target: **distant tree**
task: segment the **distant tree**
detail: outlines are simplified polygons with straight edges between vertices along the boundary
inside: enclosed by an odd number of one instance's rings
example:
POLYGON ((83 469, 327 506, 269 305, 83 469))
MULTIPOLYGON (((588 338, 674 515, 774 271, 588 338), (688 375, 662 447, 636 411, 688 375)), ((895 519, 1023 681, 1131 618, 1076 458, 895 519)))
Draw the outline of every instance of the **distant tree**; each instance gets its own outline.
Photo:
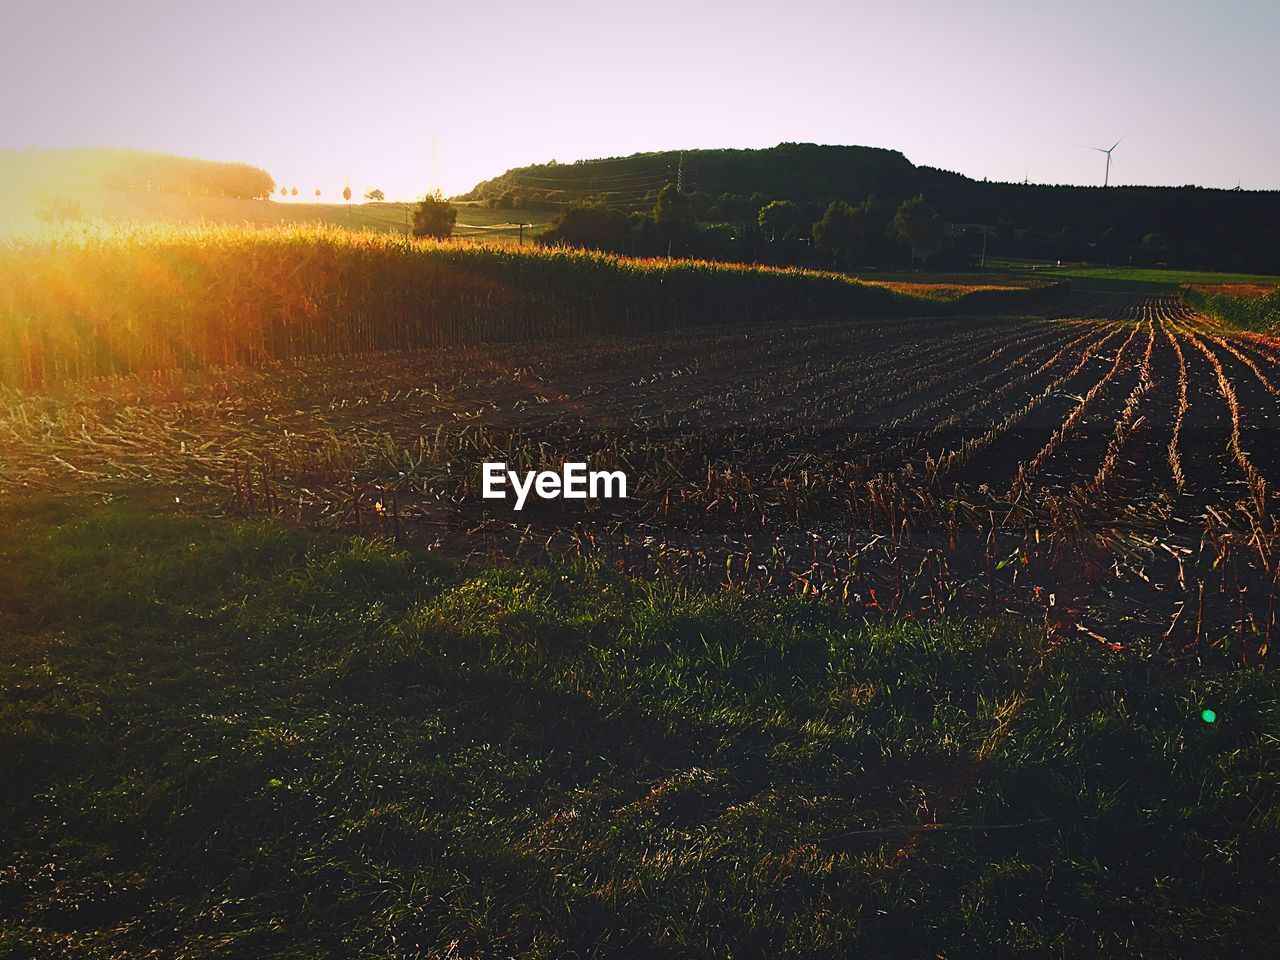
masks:
POLYGON ((1108 227, 1102 231, 1099 237, 1099 242, 1106 244, 1114 244, 1118 242, 1119 238, 1118 231, 1113 227, 1108 227))
POLYGON ((317 187, 314 192, 315 197, 318 199, 321 197, 321 190, 317 187))
POLYGON ((514 209, 520 205, 520 199, 515 191, 510 189, 503 192, 497 199, 496 206, 501 209, 514 209))
POLYGON ((451 234, 457 219, 457 210, 443 198, 439 190, 425 197, 414 210, 412 233, 416 237, 448 238, 451 234))
POLYGON ((698 222, 704 222, 708 220, 711 209, 715 201, 713 196, 704 191, 696 191, 686 194, 687 201, 691 219, 698 222))
POLYGON ((868 247, 876 247, 880 246, 885 237, 888 220, 884 210, 875 193, 871 193, 865 200, 854 209, 855 219, 862 233, 864 242, 868 247))
POLYGON ((538 239, 540 244, 555 246, 570 246, 614 252, 625 252, 628 238, 628 222, 621 212, 599 205, 585 205, 565 209, 538 239))
POLYGON ((298 195, 298 190, 296 186, 295 186, 290 189, 290 194, 295 197, 298 195))
POLYGON ((288 188, 282 184, 279 191, 281 196, 288 196, 288 188))
POLYGON ((741 260, 734 253, 740 249, 741 238, 739 229, 732 223, 710 223, 700 230, 700 237, 705 254, 715 259, 730 259, 741 260))
POLYGON ((364 196, 366 200, 377 202, 381 202, 385 200, 385 194, 380 188, 374 188, 366 193, 364 196))
POLYGON ((630 214, 628 221, 628 229, 632 236, 632 244, 630 252, 639 256, 654 256, 660 253, 659 241, 656 226, 652 217, 648 214, 637 211, 630 214))
POLYGON ((667 184, 658 192, 653 213, 655 222, 660 225, 674 221, 688 221, 692 219, 692 211, 687 197, 679 191, 674 184, 667 184))
POLYGON ((830 203, 820 220, 813 225, 813 236, 815 244, 832 252, 834 266, 838 268, 842 255, 863 240, 860 232, 854 208, 841 199, 830 203))
POLYGON ((776 241, 780 234, 785 237, 798 221, 798 209, 793 202, 786 200, 775 200, 762 207, 758 213, 758 223, 761 230, 769 235, 771 241, 776 241))
POLYGON ((1145 234, 1141 242, 1142 249, 1157 251, 1167 249, 1168 244, 1162 234, 1155 232, 1145 234))
POLYGON ((349 185, 343 187, 342 196, 345 201, 349 202, 352 197, 352 193, 351 189, 349 185))
POLYGON ((110 189, 125 192, 155 192, 194 196, 209 196, 242 199, 267 199, 275 194, 276 184, 266 171, 248 164, 208 161, 135 151, 108 151, 111 160, 100 173, 102 183, 110 189))
POLYGON ((683 255, 693 254, 699 245, 699 232, 695 224, 695 215, 690 198, 679 191, 674 184, 667 184, 657 194, 653 214, 659 252, 683 255))
POLYGON ((910 247, 912 264, 914 265, 917 250, 936 246, 941 242, 943 234, 943 222, 921 194, 903 202, 895 214, 892 226, 896 238, 910 247))

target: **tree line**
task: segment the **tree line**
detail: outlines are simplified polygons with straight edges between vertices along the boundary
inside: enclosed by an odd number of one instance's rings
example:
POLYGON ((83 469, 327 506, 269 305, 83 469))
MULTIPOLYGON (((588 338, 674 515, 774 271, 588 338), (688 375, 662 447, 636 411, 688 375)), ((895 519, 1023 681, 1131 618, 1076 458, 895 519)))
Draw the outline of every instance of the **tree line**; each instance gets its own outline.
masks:
POLYGON ((891 215, 873 193, 854 205, 841 198, 823 206, 778 199, 755 198, 748 208, 734 211, 745 218, 737 223, 705 221, 707 205, 670 184, 658 191, 652 210, 628 211, 599 201, 566 208, 539 239, 542 244, 572 246, 638 256, 683 256, 754 262, 819 265, 839 269, 871 264, 888 265, 922 262, 927 256, 935 259, 945 243, 944 222, 922 195, 906 198, 891 215))
POLYGON ((273 179, 265 170, 246 163, 212 161, 158 154, 123 151, 103 158, 102 184, 110 189, 128 192, 156 191, 167 193, 239 199, 268 199, 276 189, 273 179))
MULTIPOLYGON (((982 247, 999 256, 1121 264, 1128 263, 1267 273, 1280 272, 1280 192, 1178 187, 1092 187, 990 182, 939 169, 913 165, 899 152, 872 148, 786 143, 763 150, 708 150, 670 151, 566 164, 549 163, 514 169, 478 185, 462 199, 516 207, 562 210, 585 205, 611 207, 627 213, 650 213, 662 186, 675 181, 680 170, 697 220, 710 234, 733 234, 734 255, 751 258, 780 255, 788 243, 751 237, 760 208, 778 199, 796 204, 802 224, 819 221, 833 201, 845 200, 855 207, 874 194, 887 210, 896 210, 902 202, 922 194, 949 229, 944 260, 980 260, 982 247)), ((812 250, 791 249, 795 257, 813 256, 812 250)))

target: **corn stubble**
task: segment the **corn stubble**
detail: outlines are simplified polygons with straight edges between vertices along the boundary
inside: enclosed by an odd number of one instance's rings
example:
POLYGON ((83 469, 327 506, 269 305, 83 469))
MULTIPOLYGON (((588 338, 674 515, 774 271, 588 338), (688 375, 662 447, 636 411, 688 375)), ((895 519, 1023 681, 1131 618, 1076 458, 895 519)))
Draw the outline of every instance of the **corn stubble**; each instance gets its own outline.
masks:
POLYGON ((1016 610, 1113 647, 1146 644, 1181 662, 1257 666, 1271 661, 1280 549, 1269 484, 1280 464, 1263 424, 1279 405, 1280 353, 1270 336, 1224 330, 1172 298, 1105 297, 1072 304, 1059 319, 947 315, 975 303, 1019 304, 1045 291, 977 291, 957 306, 831 275, 692 262, 636 261, 569 250, 521 251, 325 231, 145 231, 10 244, 0 251, 3 487, 104 490, 142 482, 243 515, 276 515, 491 558, 587 557, 639 576, 674 576, 729 590, 795 593, 880 618, 933 619, 1016 610), (556 470, 568 459, 629 471, 635 493, 624 505, 534 509, 523 516, 479 504, 479 463, 503 460, 514 470, 556 470))

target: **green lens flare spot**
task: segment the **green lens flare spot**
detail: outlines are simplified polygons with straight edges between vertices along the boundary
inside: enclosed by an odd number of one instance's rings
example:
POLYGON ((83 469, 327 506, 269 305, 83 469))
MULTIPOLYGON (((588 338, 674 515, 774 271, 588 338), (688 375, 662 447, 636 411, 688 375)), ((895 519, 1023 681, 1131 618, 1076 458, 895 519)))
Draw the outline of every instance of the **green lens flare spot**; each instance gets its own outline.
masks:
POLYGON ((1201 719, 1206 723, 1213 724, 1217 718, 1216 712, 1211 709, 1204 709, 1201 713, 1201 719))

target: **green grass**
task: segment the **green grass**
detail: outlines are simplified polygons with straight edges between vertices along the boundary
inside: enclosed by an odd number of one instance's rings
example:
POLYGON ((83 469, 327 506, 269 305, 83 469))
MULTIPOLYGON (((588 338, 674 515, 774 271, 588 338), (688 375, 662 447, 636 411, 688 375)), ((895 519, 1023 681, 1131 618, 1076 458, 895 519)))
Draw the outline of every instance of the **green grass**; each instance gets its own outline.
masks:
POLYGON ((10 511, 0 535, 0 815, 0 951, 73 957, 562 956, 904 957, 1263 956, 1271 947, 1278 878, 1277 683, 1268 673, 1183 678, 1148 660, 1069 641, 952 814, 895 870, 893 855, 998 725, 997 708, 1038 660, 1038 632, 1013 622, 865 627, 824 606, 621 581, 593 567, 459 569, 367 541, 329 539, 270 524, 196 519, 148 507, 42 505, 10 511), (1212 727, 1197 718, 1205 704, 1219 713, 1212 727))
POLYGON ((1043 279, 1069 279, 1074 289, 1096 289, 1159 293, 1176 293, 1179 287, 1185 284, 1280 284, 1280 276, 1187 270, 1143 268, 1070 266, 1059 267, 1045 266, 1031 271, 1033 276, 1043 279))
POLYGON ((455 228, 456 236, 512 242, 518 242, 520 238, 519 223, 532 224, 523 231, 523 238, 526 243, 546 230, 557 215, 557 211, 525 209, 495 209, 479 203, 456 203, 458 218, 455 228))

